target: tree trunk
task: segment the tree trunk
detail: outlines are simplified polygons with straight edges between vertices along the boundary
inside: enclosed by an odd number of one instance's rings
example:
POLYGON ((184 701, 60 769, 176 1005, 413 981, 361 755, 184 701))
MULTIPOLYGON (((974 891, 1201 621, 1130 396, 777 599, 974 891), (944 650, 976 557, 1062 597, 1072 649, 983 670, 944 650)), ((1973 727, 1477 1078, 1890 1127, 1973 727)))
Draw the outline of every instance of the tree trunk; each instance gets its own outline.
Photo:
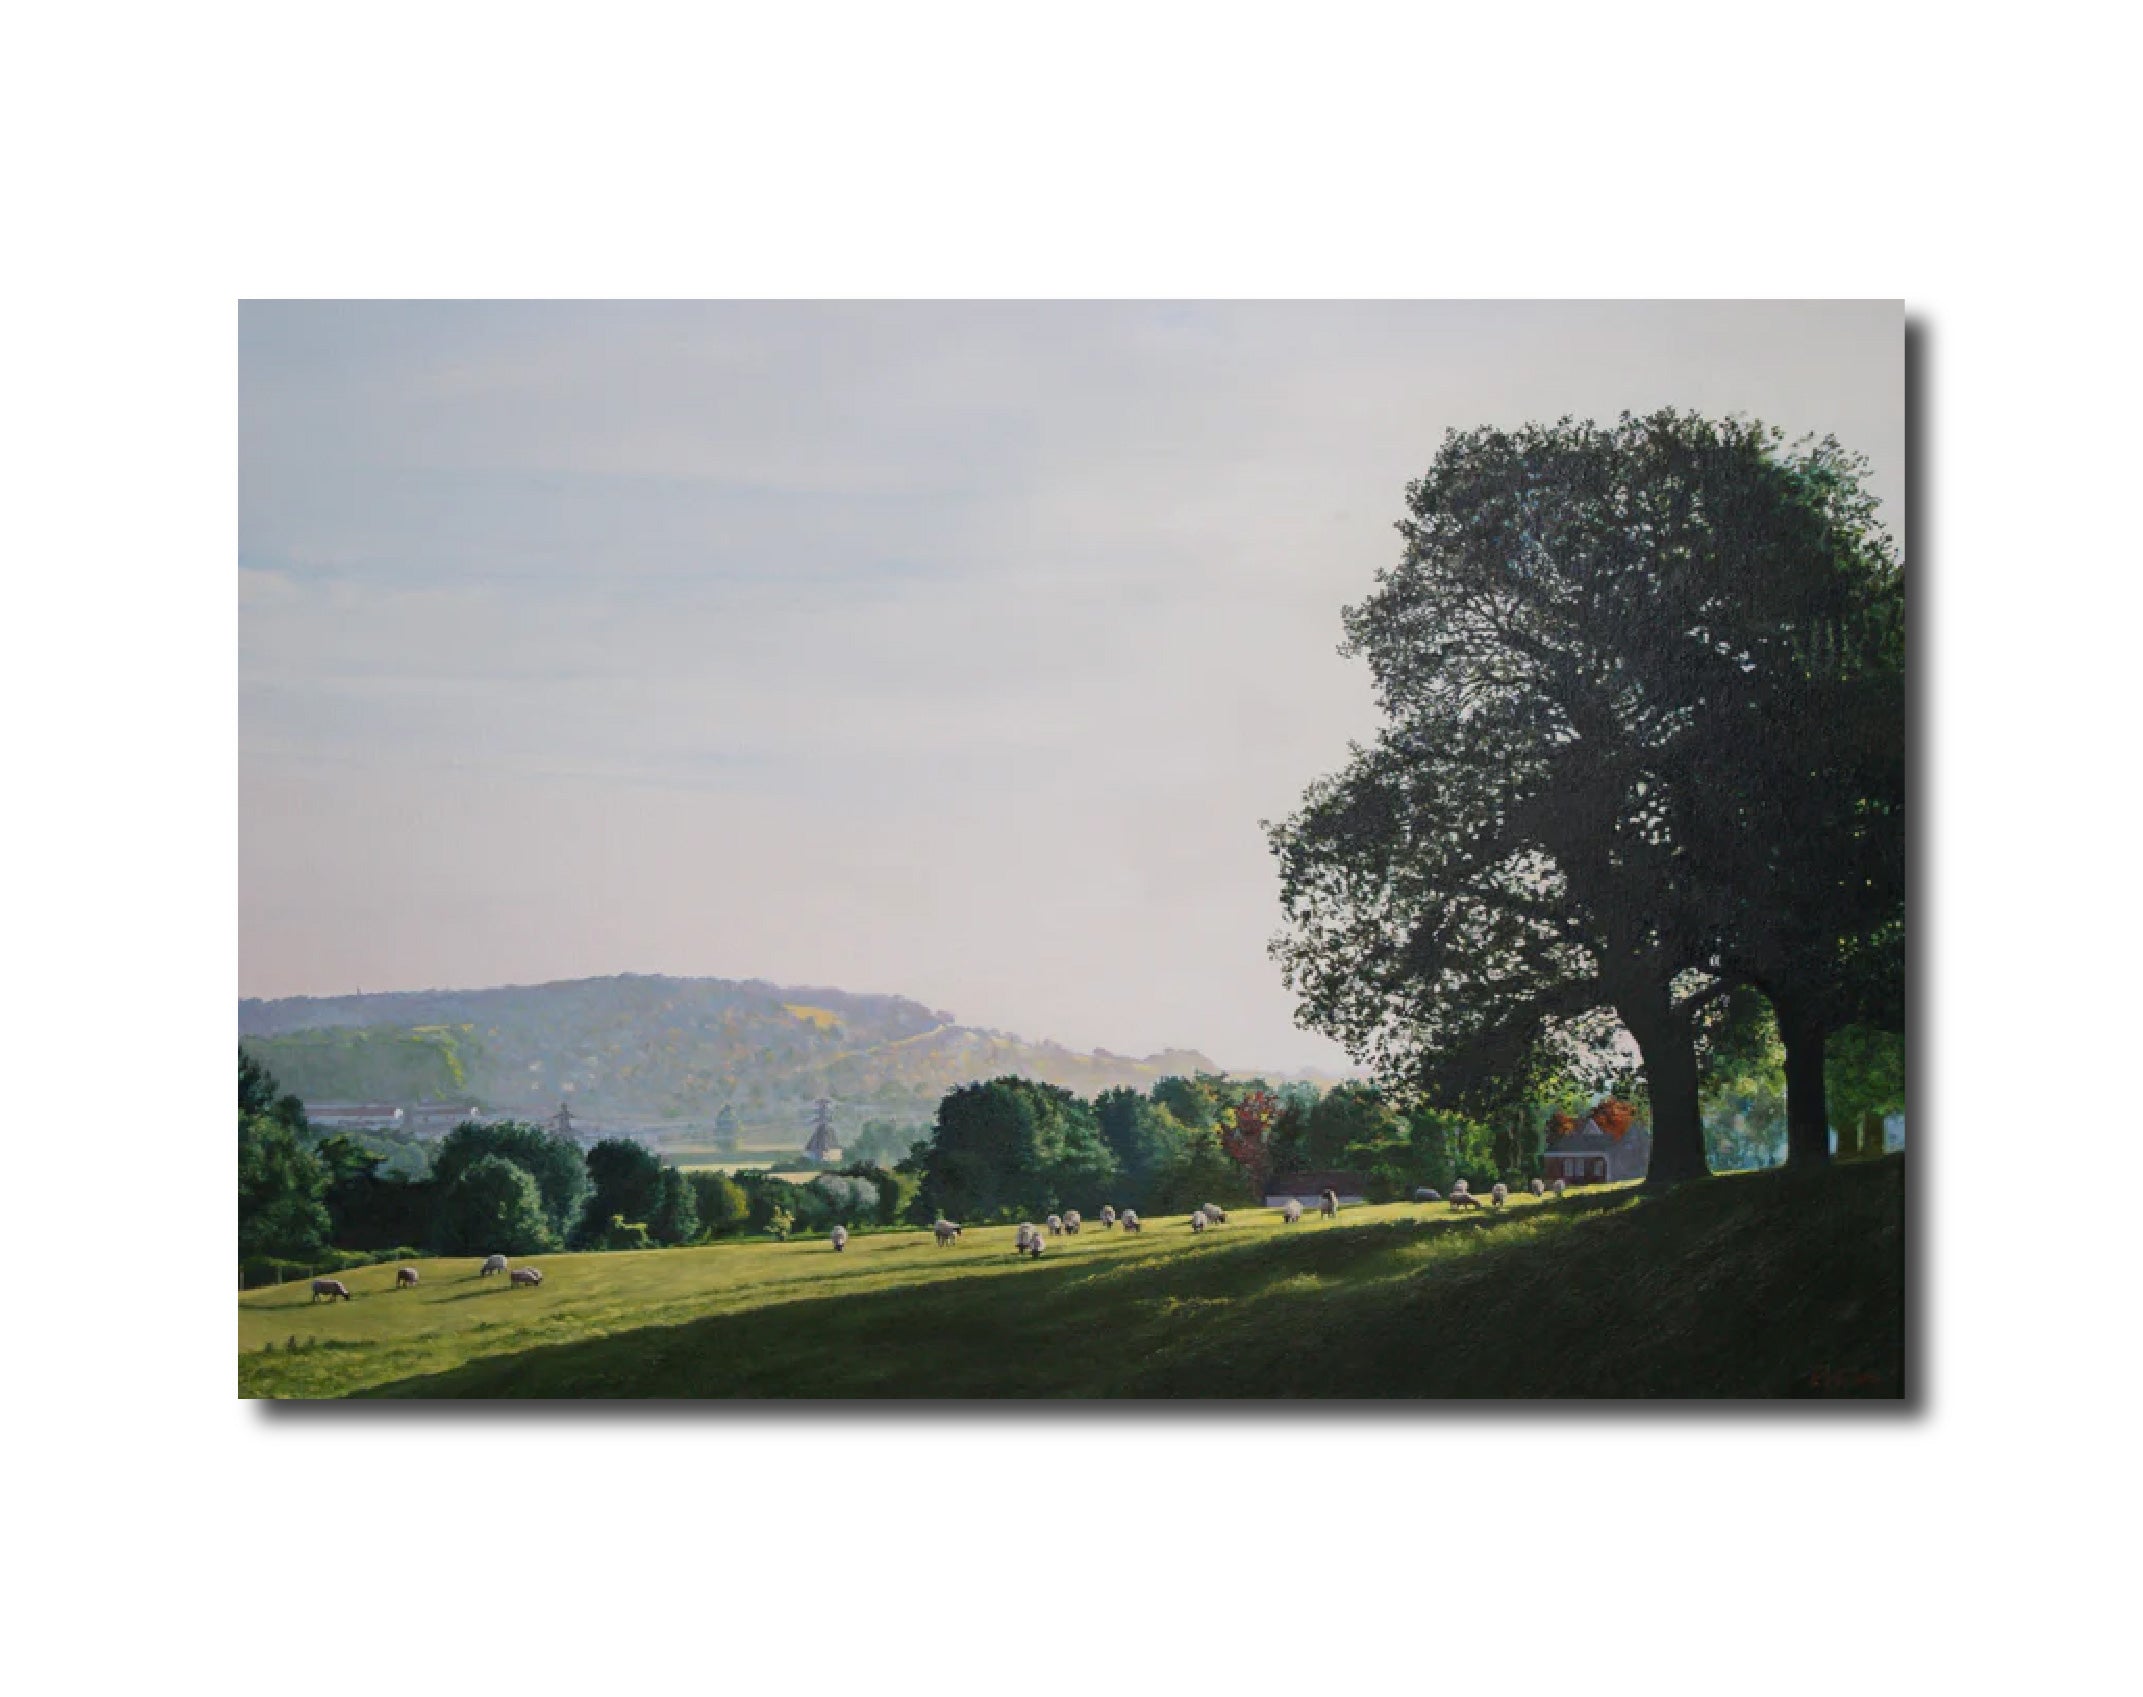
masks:
POLYGON ((1663 991, 1647 996, 1639 1007, 1618 1006, 1618 1011, 1642 1053, 1652 1110, 1652 1144, 1646 1182, 1648 1189, 1662 1189, 1693 1179, 1709 1176, 1699 1101, 1699 1085, 1692 1020, 1674 1015, 1663 991))
POLYGON ((1788 1128, 1788 1167, 1807 1171, 1827 1166, 1831 1158, 1824 1061, 1828 1031, 1824 1020, 1790 1000, 1773 1000, 1784 1049, 1788 1128))

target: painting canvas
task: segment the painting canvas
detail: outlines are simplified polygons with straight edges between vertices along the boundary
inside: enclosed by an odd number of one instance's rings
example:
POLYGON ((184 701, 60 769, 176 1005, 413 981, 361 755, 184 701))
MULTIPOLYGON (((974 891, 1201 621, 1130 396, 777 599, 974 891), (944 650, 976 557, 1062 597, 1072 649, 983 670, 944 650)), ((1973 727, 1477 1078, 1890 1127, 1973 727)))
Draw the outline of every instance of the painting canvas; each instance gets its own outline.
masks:
POLYGON ((240 307, 238 1383, 244 1398, 1900 1399, 1906 1378, 1906 320, 1893 302, 259 302, 240 307))

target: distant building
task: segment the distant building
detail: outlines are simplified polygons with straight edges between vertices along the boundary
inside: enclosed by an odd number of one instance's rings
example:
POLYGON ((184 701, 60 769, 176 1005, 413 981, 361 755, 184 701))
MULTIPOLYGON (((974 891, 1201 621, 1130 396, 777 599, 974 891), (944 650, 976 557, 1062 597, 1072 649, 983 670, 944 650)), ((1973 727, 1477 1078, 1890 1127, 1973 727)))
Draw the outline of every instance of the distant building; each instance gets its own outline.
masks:
POLYGON ((821 1098, 816 1104, 816 1122, 812 1135, 802 1151, 807 1158, 822 1164, 834 1164, 839 1161, 842 1152, 834 1131, 831 1101, 821 1098))
POLYGON ((413 1134, 425 1137, 444 1136, 462 1123, 480 1118, 480 1110, 475 1104, 427 1099, 408 1106, 404 1112, 404 1124, 413 1134))
POLYGON ((1266 1184, 1265 1207, 1278 1208, 1291 1198, 1309 1209, 1317 1206, 1325 1189, 1333 1189, 1342 1205, 1358 1205, 1366 1202, 1367 1176, 1357 1171, 1329 1170, 1301 1172, 1271 1177, 1266 1184))
POLYGON ((323 1130, 338 1131, 398 1129, 406 1122, 402 1106, 389 1102, 307 1102, 303 1105, 307 1122, 323 1130))
POLYGON ((1632 1124, 1620 1139, 1611 1137, 1589 1116, 1568 1134, 1549 1143, 1542 1156, 1544 1181, 1552 1183, 1559 1179, 1570 1185, 1613 1182, 1643 1178, 1648 1168, 1651 1138, 1648 1126, 1632 1124))

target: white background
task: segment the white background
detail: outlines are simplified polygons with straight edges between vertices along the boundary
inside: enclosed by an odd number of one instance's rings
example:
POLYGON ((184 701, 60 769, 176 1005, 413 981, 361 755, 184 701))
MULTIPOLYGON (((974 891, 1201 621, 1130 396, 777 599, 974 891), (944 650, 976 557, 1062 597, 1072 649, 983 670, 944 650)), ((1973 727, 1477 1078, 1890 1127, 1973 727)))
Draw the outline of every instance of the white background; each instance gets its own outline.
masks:
POLYGON ((1594 1691, 1886 1691, 1913 1680, 2097 1690, 2119 1683, 2134 1506, 2130 1209, 2087 1169, 2132 1140, 2135 394, 2131 52, 2101 9, 2048 3, 2006 15, 1857 3, 1792 7, 985 6, 48 8, 13 21, 0 112, 8 162, 5 383, 11 943, 8 953, 10 1665, 24 1691, 239 1685, 327 1693, 408 1689, 481 1697, 563 1688, 1293 1689, 1372 1681, 1594 1691), (272 1412, 232 1398, 228 1104, 235 953, 234 300, 275 295, 1904 296, 1923 340, 1914 549, 1919 704, 1913 1138, 1920 1405, 1911 1411, 906 1412, 272 1412))

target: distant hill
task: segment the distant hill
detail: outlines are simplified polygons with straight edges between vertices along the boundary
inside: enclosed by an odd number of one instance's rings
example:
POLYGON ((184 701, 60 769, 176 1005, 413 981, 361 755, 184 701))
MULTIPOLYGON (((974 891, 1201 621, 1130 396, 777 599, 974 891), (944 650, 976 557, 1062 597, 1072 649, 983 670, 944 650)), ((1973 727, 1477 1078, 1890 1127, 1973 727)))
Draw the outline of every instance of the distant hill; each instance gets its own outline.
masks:
POLYGON ((1162 1076, 1220 1069, 1193 1050, 1167 1050, 1144 1058, 1085 1051, 969 1026, 907 998, 745 981, 624 975, 529 986, 240 1001, 238 1027, 245 1047, 273 1071, 283 1087, 311 1100, 469 1098, 491 1112, 544 1117, 568 1099, 576 1119, 598 1128, 690 1134, 709 1127, 724 1106, 734 1106, 749 1143, 764 1147, 802 1145, 815 1098, 835 1100, 837 1130, 850 1135, 868 1118, 926 1121, 947 1088, 1000 1074, 1017 1073, 1089 1095, 1118 1084, 1144 1088, 1162 1076))

